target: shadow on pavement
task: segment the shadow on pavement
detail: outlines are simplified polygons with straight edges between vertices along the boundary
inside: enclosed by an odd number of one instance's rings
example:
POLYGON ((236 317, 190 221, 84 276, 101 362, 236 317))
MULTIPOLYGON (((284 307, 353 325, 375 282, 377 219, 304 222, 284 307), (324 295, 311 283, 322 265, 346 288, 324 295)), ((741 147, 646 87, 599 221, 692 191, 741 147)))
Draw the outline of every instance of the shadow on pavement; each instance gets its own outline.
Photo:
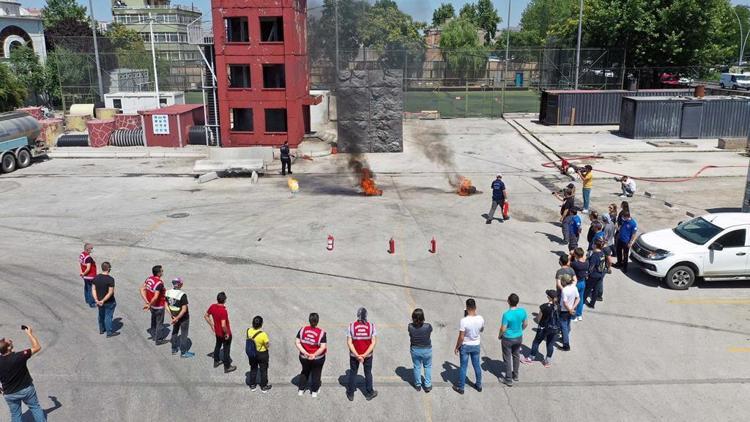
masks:
MULTIPOLYGON (((62 407, 62 403, 58 400, 56 396, 48 396, 53 403, 53 407, 48 408, 43 410, 46 417, 47 416, 54 411, 62 407)), ((34 417, 28 409, 22 416, 22 422, 34 422, 34 417)))

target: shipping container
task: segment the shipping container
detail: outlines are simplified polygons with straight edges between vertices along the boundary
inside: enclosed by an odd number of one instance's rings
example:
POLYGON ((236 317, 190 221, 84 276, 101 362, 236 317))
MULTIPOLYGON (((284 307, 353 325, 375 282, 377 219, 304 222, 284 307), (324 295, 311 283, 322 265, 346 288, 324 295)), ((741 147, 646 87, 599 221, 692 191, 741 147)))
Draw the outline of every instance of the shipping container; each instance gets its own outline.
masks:
POLYGON ((636 139, 661 138, 704 139, 725 137, 730 138, 746 138, 750 133, 750 98, 718 96, 701 98, 691 97, 627 97, 623 98, 620 132, 626 137, 636 139))
POLYGON ((665 96, 672 97, 693 95, 694 89, 677 89, 643 90, 634 91, 616 90, 555 90, 543 91, 540 108, 539 119, 541 123, 551 125, 616 125, 620 123, 621 103, 624 96, 639 97, 665 96))
POLYGON ((633 139, 668 138, 679 138, 681 126, 682 107, 688 100, 684 98, 674 97, 623 97, 622 102, 620 128, 620 132, 623 136, 633 139))

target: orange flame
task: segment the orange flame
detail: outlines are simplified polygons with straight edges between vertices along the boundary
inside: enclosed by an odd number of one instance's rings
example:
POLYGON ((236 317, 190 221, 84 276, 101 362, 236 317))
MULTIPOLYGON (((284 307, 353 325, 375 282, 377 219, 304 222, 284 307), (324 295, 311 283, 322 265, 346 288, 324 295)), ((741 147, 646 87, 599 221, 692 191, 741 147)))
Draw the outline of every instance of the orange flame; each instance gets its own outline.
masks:
POLYGON ((360 185, 365 196, 382 196, 383 191, 377 188, 376 184, 372 176, 372 171, 368 168, 362 168, 360 175, 360 185))
POLYGON ((461 176, 460 175, 459 180, 457 193, 461 196, 468 196, 476 193, 476 187, 473 186, 472 181, 468 178, 461 176))

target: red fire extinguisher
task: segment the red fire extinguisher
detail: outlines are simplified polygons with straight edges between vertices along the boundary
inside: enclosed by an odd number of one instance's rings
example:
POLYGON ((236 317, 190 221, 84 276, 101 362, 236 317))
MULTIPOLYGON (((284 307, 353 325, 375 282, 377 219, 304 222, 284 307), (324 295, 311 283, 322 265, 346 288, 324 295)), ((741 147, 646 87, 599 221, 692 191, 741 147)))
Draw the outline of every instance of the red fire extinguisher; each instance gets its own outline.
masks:
POLYGON ((436 254, 436 239, 433 237, 430 243, 430 247, 429 252, 434 254, 435 252, 436 254))
POLYGON ((329 234, 328 236, 327 245, 327 249, 328 251, 332 251, 334 248, 334 238, 333 236, 329 234))
POLYGON ((389 248, 388 253, 390 254, 394 254, 395 252, 395 242, 393 238, 390 238, 389 243, 389 248))

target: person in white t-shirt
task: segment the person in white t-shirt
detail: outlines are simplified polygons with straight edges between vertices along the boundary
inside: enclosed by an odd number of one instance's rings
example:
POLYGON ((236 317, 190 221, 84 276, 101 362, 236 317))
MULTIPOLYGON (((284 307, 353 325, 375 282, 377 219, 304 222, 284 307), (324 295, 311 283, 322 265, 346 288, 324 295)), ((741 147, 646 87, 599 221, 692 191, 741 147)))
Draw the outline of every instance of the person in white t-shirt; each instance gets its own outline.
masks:
POLYGON ((570 350, 569 334, 570 330, 570 321, 575 317, 577 313, 576 309, 581 299, 577 287, 573 282, 573 278, 568 275, 565 275, 559 280, 562 287, 560 309, 560 323, 562 334, 562 340, 563 346, 561 350, 566 351, 570 350))
POLYGON ((459 332, 454 352, 460 356, 460 374, 458 384, 453 386, 453 389, 460 394, 464 394, 464 390, 469 359, 471 360, 475 373, 477 391, 482 392, 482 376, 480 364, 480 335, 484 328, 484 317, 477 315, 475 299, 469 298, 466 302, 465 316, 461 319, 460 324, 459 332))
POLYGON ((619 180, 621 184, 621 189, 622 193, 619 197, 632 197, 636 190, 636 185, 635 181, 627 176, 624 176, 619 180))

